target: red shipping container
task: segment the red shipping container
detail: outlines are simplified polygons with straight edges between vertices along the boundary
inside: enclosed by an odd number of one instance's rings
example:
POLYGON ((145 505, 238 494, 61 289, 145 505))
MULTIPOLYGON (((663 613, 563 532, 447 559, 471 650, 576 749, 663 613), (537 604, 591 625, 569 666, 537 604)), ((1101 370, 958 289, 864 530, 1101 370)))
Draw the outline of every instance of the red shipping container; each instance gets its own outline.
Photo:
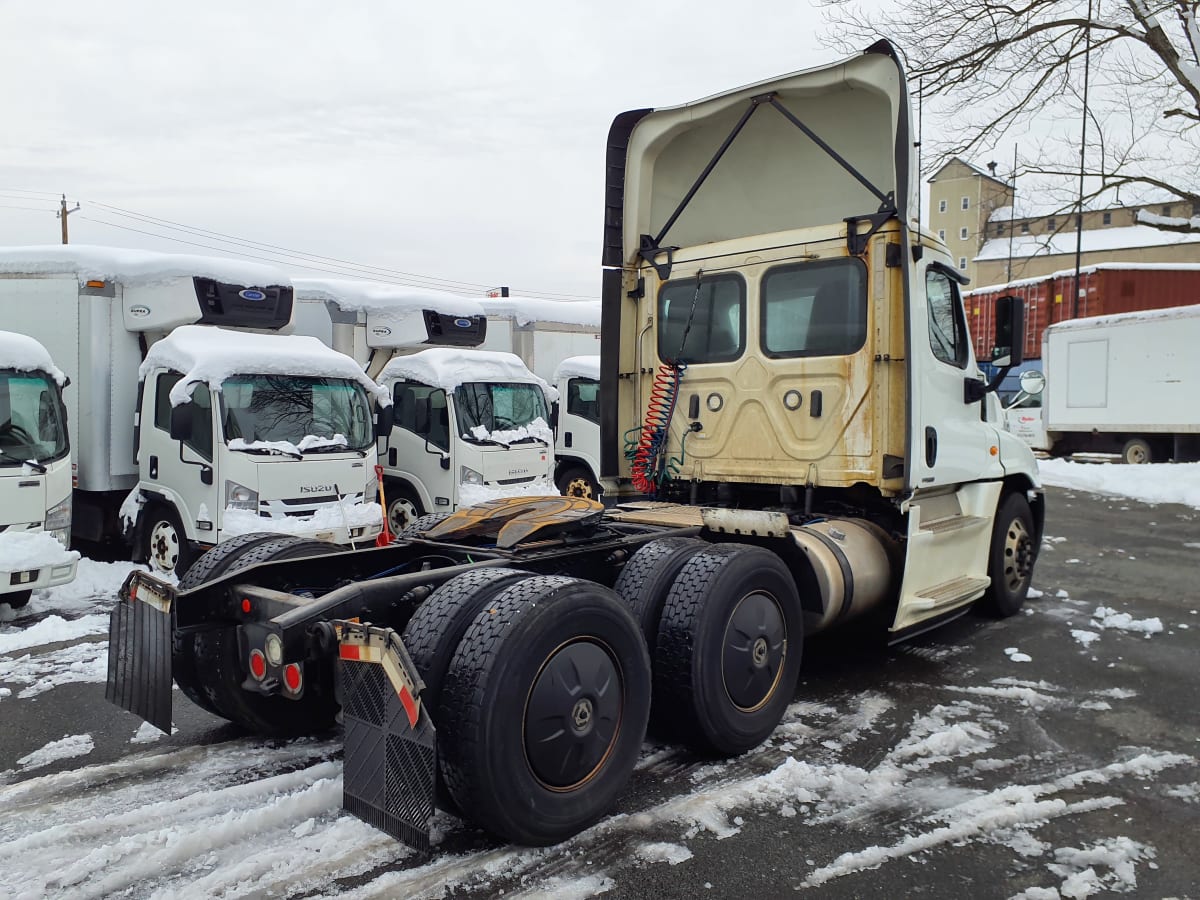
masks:
POLYGON ((1200 265, 1114 263, 1093 265, 1080 269, 1079 297, 1073 311, 1074 269, 1048 275, 965 292, 964 302, 977 358, 984 361, 991 357, 996 298, 1010 293, 1026 300, 1025 359, 1041 359, 1042 332, 1051 324, 1069 319, 1200 304, 1200 265))

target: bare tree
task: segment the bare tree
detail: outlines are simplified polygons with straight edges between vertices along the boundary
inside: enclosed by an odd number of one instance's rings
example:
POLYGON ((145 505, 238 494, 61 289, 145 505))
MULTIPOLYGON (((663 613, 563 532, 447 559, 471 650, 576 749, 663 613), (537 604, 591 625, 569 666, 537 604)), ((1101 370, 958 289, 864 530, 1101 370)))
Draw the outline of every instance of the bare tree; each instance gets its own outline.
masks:
POLYGON ((885 10, 860 8, 849 0, 824 0, 832 30, 831 44, 844 52, 860 49, 876 37, 888 37, 903 53, 911 80, 926 103, 925 158, 936 168, 953 156, 972 157, 1019 138, 1024 148, 1019 174, 1046 176, 1042 190, 1064 197, 1063 209, 1071 204, 1062 176, 1078 176, 1081 161, 1079 143, 1085 54, 1089 56, 1088 138, 1082 161, 1087 176, 1084 201, 1123 199, 1127 205, 1180 200, 1188 215, 1171 217, 1139 213, 1139 220, 1165 230, 1200 231, 1200 168, 1200 26, 1196 23, 1200 0, 946 0, 894 0, 885 10))

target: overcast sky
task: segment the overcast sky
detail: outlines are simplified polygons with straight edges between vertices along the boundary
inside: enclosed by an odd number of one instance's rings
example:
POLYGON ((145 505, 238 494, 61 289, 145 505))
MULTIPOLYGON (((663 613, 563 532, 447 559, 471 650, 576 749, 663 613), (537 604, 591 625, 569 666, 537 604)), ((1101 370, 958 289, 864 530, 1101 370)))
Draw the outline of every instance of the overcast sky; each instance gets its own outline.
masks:
MULTIPOLYGON (((256 1, 192 3, 63 1, 7 4, 0 36, 0 116, 0 245, 58 243, 57 194, 83 207, 69 217, 71 242, 213 254, 213 250, 178 241, 240 249, 129 216, 133 213, 294 250, 464 283, 463 291, 504 283, 523 291, 599 297, 605 139, 613 116, 631 108, 672 105, 837 58, 819 42, 824 20, 809 0, 764 0, 735 5, 717 0, 636 4, 550 2, 409 4, 256 1)), ((295 275, 316 274, 293 264, 295 275)))

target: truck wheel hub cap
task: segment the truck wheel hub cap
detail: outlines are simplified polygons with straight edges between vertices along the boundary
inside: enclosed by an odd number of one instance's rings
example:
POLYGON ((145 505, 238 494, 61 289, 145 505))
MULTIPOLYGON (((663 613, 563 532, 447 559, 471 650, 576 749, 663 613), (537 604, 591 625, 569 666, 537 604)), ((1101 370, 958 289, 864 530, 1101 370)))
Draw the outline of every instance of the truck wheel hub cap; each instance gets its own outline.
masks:
POLYGON ((1033 561, 1033 547, 1031 538, 1021 519, 1015 519, 1010 525, 1006 536, 1005 549, 1005 571, 1009 588, 1016 591, 1031 573, 1033 561))
POLYGON ((151 532, 150 545, 152 562, 159 568, 163 570, 173 570, 179 558, 179 540, 175 530, 171 524, 164 521, 157 522, 151 532))
POLYGON ((618 665, 603 644, 585 639, 566 643, 550 654, 534 681, 527 696, 524 726, 524 749, 531 772, 547 788, 558 792, 573 790, 590 780, 604 765, 619 733, 623 702, 623 682, 618 665))
POLYGON ((765 592, 754 592, 741 599, 728 620, 722 644, 721 670, 725 689, 730 701, 741 711, 752 712, 762 707, 773 695, 780 680, 786 655, 787 627, 780 604, 774 596, 765 592))

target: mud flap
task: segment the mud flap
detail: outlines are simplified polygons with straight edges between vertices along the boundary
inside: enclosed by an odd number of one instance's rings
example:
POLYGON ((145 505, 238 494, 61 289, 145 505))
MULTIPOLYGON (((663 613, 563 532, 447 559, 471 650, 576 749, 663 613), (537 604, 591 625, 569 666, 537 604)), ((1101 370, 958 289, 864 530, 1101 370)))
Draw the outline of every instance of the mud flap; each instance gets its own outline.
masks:
POLYGON ((146 578, 141 572, 130 574, 120 591, 118 601, 110 615, 108 665, 105 696, 108 701, 139 716, 169 735, 172 725, 172 626, 170 608, 173 592, 169 586, 146 578))
POLYGON ((434 811, 436 752, 436 730, 419 697, 423 685, 398 635, 392 630, 338 621, 341 690, 344 725, 344 808, 350 813, 421 852, 429 851, 431 822, 434 811))

